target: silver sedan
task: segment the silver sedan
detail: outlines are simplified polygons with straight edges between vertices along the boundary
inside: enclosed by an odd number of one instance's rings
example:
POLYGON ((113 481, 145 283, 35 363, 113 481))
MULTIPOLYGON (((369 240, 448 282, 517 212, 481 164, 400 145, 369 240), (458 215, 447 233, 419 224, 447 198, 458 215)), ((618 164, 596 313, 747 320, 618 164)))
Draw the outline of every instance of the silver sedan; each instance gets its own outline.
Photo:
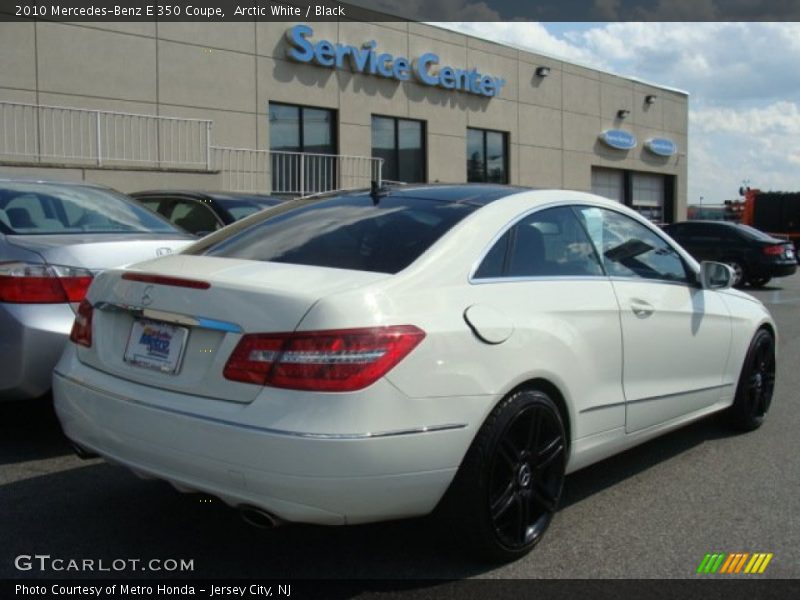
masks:
POLYGON ((46 394, 50 390, 52 370, 66 343, 78 306, 95 274, 104 269, 178 252, 192 240, 169 223, 118 192, 95 185, 8 179, 0 179, 0 401, 33 398, 46 394))

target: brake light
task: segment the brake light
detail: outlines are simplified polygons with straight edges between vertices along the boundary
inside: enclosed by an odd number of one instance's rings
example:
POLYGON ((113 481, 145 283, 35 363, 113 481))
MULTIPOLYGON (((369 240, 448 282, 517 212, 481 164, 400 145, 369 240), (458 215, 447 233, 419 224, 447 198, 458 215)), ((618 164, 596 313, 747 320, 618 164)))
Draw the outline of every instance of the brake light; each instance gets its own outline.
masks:
POLYGON ((84 298, 93 278, 92 273, 86 269, 56 265, 51 265, 17 262, 0 263, 0 302, 13 303, 67 303, 80 302, 84 298))
POLYGON ((289 389, 316 391, 343 392, 362 389, 372 384, 392 369, 424 339, 425 333, 414 325, 272 334, 250 334, 243 336, 224 368, 224 376, 231 380, 289 389))
POLYGON ((202 281, 173 277, 147 274, 131 272, 126 272, 122 275, 122 279, 127 280, 162 285, 195 289, 210 289, 210 283, 202 281))
POLYGON ((81 301, 78 308, 69 339, 76 344, 84 346, 88 348, 92 347, 92 327, 93 307, 89 301, 85 299, 81 301))
POLYGON ((780 255, 784 253, 784 246, 780 245, 775 245, 771 246, 765 246, 763 249, 764 254, 773 256, 776 255, 780 255))

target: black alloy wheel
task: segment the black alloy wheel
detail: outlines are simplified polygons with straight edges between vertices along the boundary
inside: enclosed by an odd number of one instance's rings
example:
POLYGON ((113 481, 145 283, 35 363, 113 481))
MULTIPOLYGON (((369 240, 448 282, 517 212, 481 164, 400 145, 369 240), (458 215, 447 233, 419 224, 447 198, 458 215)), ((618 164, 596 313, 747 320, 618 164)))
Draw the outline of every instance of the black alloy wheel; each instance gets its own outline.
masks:
POLYGON ((489 509, 495 533, 502 544, 510 549, 521 549, 536 543, 551 521, 557 505, 563 483, 565 441, 562 428, 556 415, 546 407, 535 404, 517 412, 501 436, 491 466, 489 480, 489 509))
POLYGON ((734 260, 729 260, 723 261, 732 269, 734 273, 733 284, 734 287, 738 287, 744 285, 746 278, 746 273, 744 268, 742 264, 738 260, 734 260))
POLYGON ((776 363, 775 358, 775 343, 773 335, 766 330, 762 329, 757 332, 752 341, 746 357, 740 377, 734 402, 730 410, 730 416, 735 427, 741 430, 749 431, 760 427, 769 409, 774 391, 776 363))
POLYGON ((544 391, 523 389, 513 393, 498 404, 482 426, 468 452, 443 502, 446 511, 474 554, 493 562, 504 562, 524 556, 540 541, 556 512, 564 483, 567 452, 566 432, 559 409, 544 391))

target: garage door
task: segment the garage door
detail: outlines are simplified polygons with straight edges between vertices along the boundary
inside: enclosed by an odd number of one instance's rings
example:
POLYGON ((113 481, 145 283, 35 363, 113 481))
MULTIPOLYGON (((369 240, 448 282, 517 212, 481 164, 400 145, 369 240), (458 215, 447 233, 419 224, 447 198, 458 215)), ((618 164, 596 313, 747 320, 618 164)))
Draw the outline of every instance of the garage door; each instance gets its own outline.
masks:
POLYGON ((632 198, 632 207, 646 217, 654 221, 659 222, 663 220, 663 208, 665 195, 664 184, 664 176, 659 174, 633 172, 631 184, 632 198))
POLYGON ((624 174, 623 170, 596 167, 592 167, 592 193, 617 201, 624 204, 624 174))

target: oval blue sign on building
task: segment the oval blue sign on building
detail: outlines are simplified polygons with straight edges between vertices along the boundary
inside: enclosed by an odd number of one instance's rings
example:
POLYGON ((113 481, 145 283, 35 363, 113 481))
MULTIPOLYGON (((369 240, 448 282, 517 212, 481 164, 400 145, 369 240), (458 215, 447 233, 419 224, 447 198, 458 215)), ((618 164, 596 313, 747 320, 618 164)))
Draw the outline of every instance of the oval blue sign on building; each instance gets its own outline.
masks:
POLYGON ((673 141, 665 138, 651 138, 645 143, 645 147, 652 153, 660 156, 669 157, 674 155, 677 151, 677 146, 673 141))
POLYGON ((627 131, 619 129, 610 129, 603 132, 599 137, 605 144, 613 148, 623 150, 629 150, 635 148, 637 144, 636 137, 631 133, 627 131))

